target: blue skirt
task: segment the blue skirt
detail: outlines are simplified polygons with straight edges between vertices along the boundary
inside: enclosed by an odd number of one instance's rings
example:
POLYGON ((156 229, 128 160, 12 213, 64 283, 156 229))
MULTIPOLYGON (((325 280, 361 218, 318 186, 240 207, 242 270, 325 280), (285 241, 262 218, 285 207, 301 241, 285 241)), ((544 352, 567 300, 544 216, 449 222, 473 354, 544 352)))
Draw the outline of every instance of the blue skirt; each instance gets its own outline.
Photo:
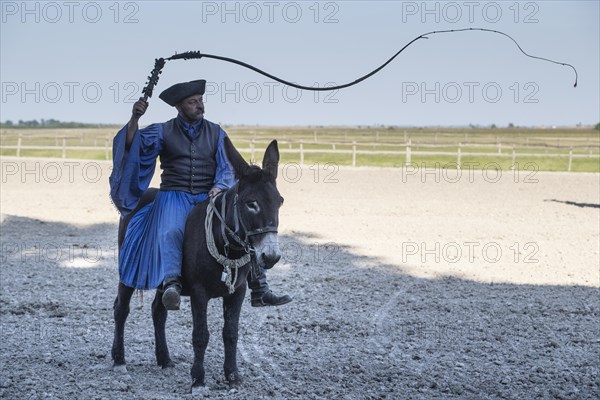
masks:
POLYGON ((124 285, 137 289, 154 289, 161 285, 165 278, 181 275, 183 238, 186 219, 194 206, 208 198, 207 193, 195 194, 179 191, 164 191, 160 190, 153 202, 140 209, 130 220, 119 255, 119 268, 120 280, 124 285))

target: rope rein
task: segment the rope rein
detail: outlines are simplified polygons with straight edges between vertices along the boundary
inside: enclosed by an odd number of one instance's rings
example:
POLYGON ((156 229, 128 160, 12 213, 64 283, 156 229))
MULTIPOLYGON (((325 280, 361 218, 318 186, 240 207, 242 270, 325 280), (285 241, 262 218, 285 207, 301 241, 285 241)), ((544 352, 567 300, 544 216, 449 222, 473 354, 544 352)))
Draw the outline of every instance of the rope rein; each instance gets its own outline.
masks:
POLYGON ((216 210, 214 199, 211 197, 207 206, 207 212, 205 220, 205 227, 207 246, 210 254, 218 263, 222 265, 224 269, 222 279, 228 290, 229 294, 234 293, 238 275, 238 269, 246 265, 251 262, 251 257, 250 253, 246 253, 241 257, 237 259, 231 259, 221 254, 220 254, 215 242, 212 227, 213 229, 213 220, 216 213, 224 226, 225 222, 216 210))
POLYGON ((577 87, 578 75, 577 71, 573 65, 566 63, 555 61, 547 58, 531 55, 524 51, 517 41, 509 35, 503 32, 497 30, 482 28, 466 28, 462 29, 457 29, 433 31, 422 34, 414 38, 383 64, 367 74, 353 81, 341 85, 325 87, 314 87, 296 84, 292 82, 279 78, 245 62, 232 58, 192 51, 176 54, 167 58, 161 58, 155 59, 155 66, 148 77, 148 81, 142 92, 145 100, 152 96, 154 86, 158 83, 159 77, 164 67, 167 60, 185 59, 183 60, 207 58, 233 63, 254 71, 264 76, 283 84, 303 90, 316 91, 329 91, 343 89, 357 84, 369 78, 381 70, 394 60, 398 55, 415 42, 421 39, 429 39, 429 36, 438 34, 464 32, 467 31, 478 31, 498 34, 506 37, 513 41, 517 47, 525 56, 536 59, 572 68, 575 74, 575 80, 574 87, 577 87))

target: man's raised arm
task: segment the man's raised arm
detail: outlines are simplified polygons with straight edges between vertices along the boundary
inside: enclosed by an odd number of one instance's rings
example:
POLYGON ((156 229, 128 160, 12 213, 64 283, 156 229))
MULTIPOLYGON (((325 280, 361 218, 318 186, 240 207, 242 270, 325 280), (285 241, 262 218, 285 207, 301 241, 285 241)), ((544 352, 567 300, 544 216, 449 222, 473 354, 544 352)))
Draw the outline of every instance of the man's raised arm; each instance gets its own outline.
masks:
POLYGON ((128 123, 127 129, 126 144, 126 148, 129 149, 133 141, 134 136, 138 128, 138 122, 140 117, 144 115, 147 109, 148 105, 147 101, 140 97, 140 98, 133 106, 132 115, 128 123))

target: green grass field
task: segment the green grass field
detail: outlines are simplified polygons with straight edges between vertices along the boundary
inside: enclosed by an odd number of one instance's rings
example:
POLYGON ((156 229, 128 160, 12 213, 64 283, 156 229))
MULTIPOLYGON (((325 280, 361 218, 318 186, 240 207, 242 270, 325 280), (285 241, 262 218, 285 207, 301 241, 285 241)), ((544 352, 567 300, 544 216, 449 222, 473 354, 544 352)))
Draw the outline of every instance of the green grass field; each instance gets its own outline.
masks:
MULTIPOLYGON (((445 128, 393 128, 317 127, 313 128, 237 127, 225 127, 234 143, 246 157, 250 159, 250 148, 254 145, 256 158, 260 158, 267 144, 273 139, 278 139, 283 163, 300 162, 300 147, 304 152, 304 164, 308 165, 332 163, 347 166, 352 165, 352 148, 357 149, 356 166, 402 167, 406 160, 405 154, 360 154, 361 151, 389 151, 404 152, 409 142, 411 151, 411 162, 419 166, 450 168, 456 168, 458 147, 461 149, 461 166, 498 164, 503 170, 513 168, 512 152, 514 148, 516 165, 520 170, 526 165, 541 171, 567 171, 570 152, 584 157, 573 157, 570 171, 583 172, 600 172, 600 132, 592 129, 537 129, 509 128, 497 129, 445 128), (349 153, 310 153, 315 150, 335 150, 349 153), (425 155, 418 152, 437 152, 452 153, 447 155, 425 155), (552 157, 545 154, 561 155, 552 157), (297 151, 292 154, 286 150, 297 151), (504 156, 496 155, 500 151, 504 156)), ((0 130, 0 154, 4 156, 16 156, 17 150, 5 146, 17 146, 20 140, 21 146, 54 146, 58 149, 21 149, 20 155, 28 157, 62 157, 64 145, 67 158, 103 160, 111 156, 112 138, 119 128, 77 129, 4 129, 0 130), (97 148, 93 149, 74 149, 75 146, 97 148)))

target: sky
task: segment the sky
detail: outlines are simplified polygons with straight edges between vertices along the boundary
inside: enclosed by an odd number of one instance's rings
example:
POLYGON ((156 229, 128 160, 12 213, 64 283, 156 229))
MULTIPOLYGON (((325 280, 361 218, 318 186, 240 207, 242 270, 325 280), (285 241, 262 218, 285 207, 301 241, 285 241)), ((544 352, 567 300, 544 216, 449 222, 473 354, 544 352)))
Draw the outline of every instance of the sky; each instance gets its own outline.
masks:
POLYGON ((573 88, 574 74, 571 68, 528 58, 506 37, 486 32, 467 32, 439 35, 415 42, 379 73, 355 86, 335 92, 301 92, 233 64, 208 59, 167 61, 141 124, 165 121, 175 116, 176 111, 158 98, 159 92, 178 82, 207 79, 206 118, 221 124, 287 126, 318 125, 347 125, 448 126, 482 125, 553 126, 594 125, 600 121, 600 1, 462 1, 231 1, 111 1, 1 2, 0 51, 0 120, 57 119, 63 121, 126 124, 134 101, 139 97, 156 58, 192 50, 239 59, 282 78, 299 84, 322 86, 350 82, 379 66, 413 38, 429 31, 475 27, 500 30, 514 37, 527 53, 575 65, 579 75, 578 88, 573 88))

